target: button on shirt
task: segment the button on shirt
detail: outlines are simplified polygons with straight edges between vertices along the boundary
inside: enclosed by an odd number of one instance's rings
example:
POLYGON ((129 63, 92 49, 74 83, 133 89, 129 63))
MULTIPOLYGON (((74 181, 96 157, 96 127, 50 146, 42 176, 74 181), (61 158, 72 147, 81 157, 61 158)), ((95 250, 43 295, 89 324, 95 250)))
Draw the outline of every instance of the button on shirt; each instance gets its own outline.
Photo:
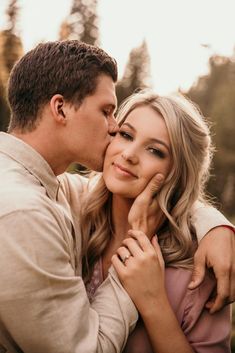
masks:
POLYGON ((58 180, 48 164, 36 151, 27 144, 13 136, 5 133, 0 133, 0 272, 0 349, 7 352, 48 353, 83 353, 102 352, 106 353, 118 352, 122 350, 130 331, 134 326, 137 319, 137 312, 132 302, 120 284, 113 269, 100 287, 92 303, 88 300, 83 282, 80 276, 81 270, 80 248, 81 240, 78 224, 70 210, 69 205, 58 180))

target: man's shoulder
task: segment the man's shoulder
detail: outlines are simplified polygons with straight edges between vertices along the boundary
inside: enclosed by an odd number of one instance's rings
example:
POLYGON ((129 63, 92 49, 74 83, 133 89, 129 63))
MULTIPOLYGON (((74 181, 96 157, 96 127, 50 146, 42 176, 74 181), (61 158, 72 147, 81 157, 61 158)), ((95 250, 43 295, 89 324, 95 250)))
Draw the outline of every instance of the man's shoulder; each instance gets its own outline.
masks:
POLYGON ((40 185, 36 188, 35 186, 30 184, 30 180, 21 180, 16 178, 15 182, 10 180, 5 182, 0 177, 0 186, 1 184, 0 193, 0 217, 13 213, 20 211, 27 212, 44 208, 46 204, 50 205, 51 201, 46 195, 44 188, 40 185))

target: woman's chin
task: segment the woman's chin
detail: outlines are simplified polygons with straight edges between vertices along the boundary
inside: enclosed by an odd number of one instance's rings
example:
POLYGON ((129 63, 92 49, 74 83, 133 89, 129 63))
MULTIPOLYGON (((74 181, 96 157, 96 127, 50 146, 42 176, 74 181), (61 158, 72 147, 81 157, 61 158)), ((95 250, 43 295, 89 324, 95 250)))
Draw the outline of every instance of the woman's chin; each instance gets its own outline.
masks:
POLYGON ((136 193, 129 191, 119 190, 115 188, 108 188, 109 191, 114 195, 127 199, 135 199, 137 197, 137 193, 136 193))
POLYGON ((125 183, 121 183, 115 180, 116 181, 111 180, 113 181, 108 180, 108 177, 105 181, 105 177, 104 179, 105 183, 107 188, 112 194, 122 196, 120 197, 131 199, 135 199, 139 194, 142 190, 139 190, 139 188, 135 187, 134 188, 129 186, 123 185, 125 183))

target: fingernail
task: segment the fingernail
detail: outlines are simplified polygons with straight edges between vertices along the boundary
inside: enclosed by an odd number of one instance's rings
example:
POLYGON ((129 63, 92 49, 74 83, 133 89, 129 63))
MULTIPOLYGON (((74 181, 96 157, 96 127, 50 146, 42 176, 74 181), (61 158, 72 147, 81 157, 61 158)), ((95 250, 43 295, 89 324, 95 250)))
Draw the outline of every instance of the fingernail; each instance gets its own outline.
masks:
POLYGON ((155 178, 157 180, 155 181, 161 182, 165 179, 164 178, 163 174, 157 174, 155 178))

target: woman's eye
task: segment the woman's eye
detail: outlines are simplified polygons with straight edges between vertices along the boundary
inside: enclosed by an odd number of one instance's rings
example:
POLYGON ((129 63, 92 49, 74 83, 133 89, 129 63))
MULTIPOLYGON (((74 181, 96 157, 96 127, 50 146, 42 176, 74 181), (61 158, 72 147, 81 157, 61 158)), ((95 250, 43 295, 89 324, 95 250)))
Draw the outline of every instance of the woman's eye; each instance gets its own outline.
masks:
POLYGON ((131 135, 124 131, 119 131, 119 135, 123 138, 127 140, 132 140, 133 139, 131 135))
POLYGON ((165 153, 158 149, 154 148, 149 148, 150 153, 152 153, 152 154, 157 156, 158 157, 163 158, 161 159, 165 158, 165 153))

